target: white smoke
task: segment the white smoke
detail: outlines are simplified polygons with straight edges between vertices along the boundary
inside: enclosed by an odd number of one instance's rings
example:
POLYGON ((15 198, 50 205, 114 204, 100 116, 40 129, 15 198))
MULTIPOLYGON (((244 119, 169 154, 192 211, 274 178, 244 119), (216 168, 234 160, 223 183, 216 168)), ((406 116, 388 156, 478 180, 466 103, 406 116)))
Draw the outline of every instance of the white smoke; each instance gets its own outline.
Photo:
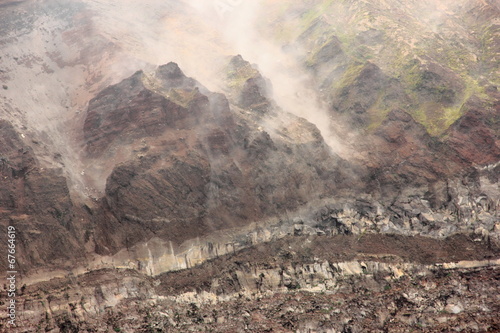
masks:
POLYGON ((273 97, 284 110, 304 118, 313 123, 320 129, 325 140, 338 154, 343 150, 332 129, 332 122, 313 87, 312 79, 294 55, 283 51, 283 46, 268 38, 269 34, 264 33, 262 24, 271 20, 270 13, 266 12, 270 1, 230 0, 205 1, 201 0, 187 0, 191 7, 197 11, 196 16, 203 24, 210 27, 218 34, 228 50, 232 50, 232 54, 241 54, 245 60, 257 65, 260 72, 272 82, 273 88, 273 97))

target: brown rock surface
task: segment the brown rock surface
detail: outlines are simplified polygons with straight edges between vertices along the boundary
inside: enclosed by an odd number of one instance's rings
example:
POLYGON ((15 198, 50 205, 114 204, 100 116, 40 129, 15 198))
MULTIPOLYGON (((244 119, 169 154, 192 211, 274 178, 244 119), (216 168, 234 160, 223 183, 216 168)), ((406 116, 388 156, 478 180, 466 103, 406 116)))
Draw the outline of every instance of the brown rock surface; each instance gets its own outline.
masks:
POLYGON ((371 161, 374 165, 376 171, 373 177, 378 182, 388 184, 399 184, 404 187, 411 183, 416 184, 426 184, 458 174, 465 172, 469 167, 469 163, 461 161, 455 155, 446 145, 431 137, 423 126, 415 121, 410 115, 402 110, 393 110, 388 115, 386 119, 376 131, 372 142, 368 147, 372 149, 369 153, 372 157, 371 161))
MULTIPOLYGON (((26 145, 10 123, 0 119, 0 222, 4 230, 10 225, 15 227, 17 238, 17 260, 19 264, 18 270, 23 273, 36 269, 74 266, 75 262, 82 262, 85 258, 82 239, 82 226, 77 223, 78 219, 75 213, 79 211, 73 206, 66 180, 61 170, 40 168, 32 150, 26 145)), ((7 261, 2 261, 1 265, 2 269, 6 270, 7 261)), ((6 249, 6 241, 1 248, 6 249)))
POLYGON ((405 331, 439 332, 458 328, 474 332, 498 330, 499 324, 496 314, 498 310, 498 260, 482 260, 495 253, 496 249, 486 249, 485 245, 460 236, 443 240, 374 235, 366 237, 290 237, 277 242, 252 247, 235 254, 218 258, 193 269, 165 274, 155 278, 146 277, 132 270, 99 270, 76 277, 71 275, 29 286, 23 289, 19 305, 22 314, 13 332, 34 332, 38 329, 58 331, 118 331, 151 332, 160 331, 183 332, 193 330, 224 332, 252 331, 307 332, 314 330, 322 332, 405 331), (452 267, 447 261, 469 259, 452 267))
MULTIPOLYGON (((476 98, 471 98, 463 107, 464 111, 464 115, 451 126, 444 141, 455 151, 458 156, 467 162, 481 165, 496 164, 500 159, 500 142, 499 138, 500 128, 500 104, 496 102, 491 105, 487 105, 476 98)), ((495 89, 492 95, 497 97, 497 101, 500 94, 495 89)))
MULTIPOLYGON (((99 249, 109 248, 112 253, 155 235, 178 243, 217 230, 244 225, 297 208, 312 199, 320 197, 344 187, 350 176, 341 169, 346 163, 330 152, 316 127, 309 123, 278 109, 268 109, 268 114, 231 107, 223 95, 211 93, 194 80, 186 77, 174 63, 160 67, 152 76, 140 72, 116 85, 106 89, 90 102, 84 129, 89 156, 99 161, 121 149, 133 150, 133 154, 120 165, 108 164, 114 168, 107 180, 103 209, 108 210, 113 215, 97 214, 96 219, 99 249), (270 122, 281 122, 281 126, 269 133, 259 125, 265 115, 270 122), (110 227, 119 231, 112 236, 107 234, 110 227), (141 232, 132 231, 140 225, 141 232)), ((241 96, 254 95, 253 90, 242 89, 241 96)), ((240 58, 241 67, 249 65, 240 58)))
MULTIPOLYGON (((264 2, 259 31, 251 34, 251 50, 227 47, 211 15, 209 24, 187 8, 190 1, 0 1, 0 226, 13 225, 17 228, 19 332, 120 332, 254 331, 311 332, 498 331, 498 263, 500 236, 498 46, 498 5, 493 1, 310 1, 264 2), (323 138, 332 122, 339 128, 337 149, 347 161, 334 154, 323 138), (221 74, 213 62, 216 55, 242 52, 258 64, 250 64, 240 56, 231 57, 221 74), (211 89, 188 77, 174 63, 153 67, 174 60, 211 89), (307 115, 316 125, 286 111, 307 115), (269 49, 277 58, 264 57, 269 49)), ((0 331, 5 330, 6 311, 0 317, 0 331)), ((245 9, 248 3, 232 8, 235 14, 245 9)), ((242 41, 250 35, 233 33, 242 41)))

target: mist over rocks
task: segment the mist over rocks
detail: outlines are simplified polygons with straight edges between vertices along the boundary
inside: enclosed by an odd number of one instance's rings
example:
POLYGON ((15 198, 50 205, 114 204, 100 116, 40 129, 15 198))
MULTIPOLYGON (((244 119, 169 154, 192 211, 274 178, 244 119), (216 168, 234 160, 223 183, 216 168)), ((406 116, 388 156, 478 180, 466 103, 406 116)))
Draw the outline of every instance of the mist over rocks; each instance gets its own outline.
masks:
POLYGON ((146 0, 141 2, 112 0, 0 1, 0 82, 0 125, 0 225, 17 227, 20 268, 19 332, 44 330, 50 332, 108 330, 130 332, 209 330, 233 332, 242 330, 298 332, 498 330, 497 298, 492 297, 498 278, 500 235, 498 45, 498 6, 493 0, 427 1, 246 1, 146 0))
MULTIPOLYGON (((69 268, 78 263, 82 264, 86 259, 86 255, 82 240, 84 226, 79 223, 79 208, 72 202, 66 180, 61 169, 55 169, 41 168, 33 151, 7 120, 0 120, 0 220, 3 226, 14 225, 19 235, 17 246, 19 266, 18 271, 24 273, 44 268, 50 262, 54 267, 69 268)), ((7 261, 1 264, 2 269, 7 270, 7 261)))
MULTIPOLYGON (((270 114, 265 116, 251 106, 246 110, 232 105, 221 95, 198 88, 199 84, 182 73, 175 63, 159 67, 151 76, 140 72, 114 86, 107 88, 90 102, 84 129, 89 153, 95 151, 95 146, 102 147, 95 160, 108 159, 118 151, 126 149, 131 151, 130 159, 113 168, 106 184, 105 206, 113 214, 113 218, 106 217, 105 228, 98 233, 104 236, 110 223, 119 223, 123 227, 112 236, 116 240, 124 230, 120 243, 113 246, 116 250, 147 240, 147 236, 140 237, 136 232, 132 238, 123 224, 139 225, 149 237, 156 236, 178 244, 211 231, 233 228, 296 209, 313 199, 327 196, 346 187, 351 175, 343 172, 348 163, 331 153, 315 126, 276 107, 259 93, 259 100, 265 100, 270 114), (272 125, 273 120, 281 122, 280 127, 272 125)), ((238 96, 233 96, 238 101, 254 98, 255 90, 243 88, 238 96)), ((251 77, 240 79, 243 87, 255 79, 251 77)), ((248 63, 242 62, 241 67, 231 68, 231 72, 241 70, 248 63)), ((103 244, 100 248, 112 248, 110 242, 103 244)), ((96 225, 100 229, 100 217, 96 217, 96 225)))

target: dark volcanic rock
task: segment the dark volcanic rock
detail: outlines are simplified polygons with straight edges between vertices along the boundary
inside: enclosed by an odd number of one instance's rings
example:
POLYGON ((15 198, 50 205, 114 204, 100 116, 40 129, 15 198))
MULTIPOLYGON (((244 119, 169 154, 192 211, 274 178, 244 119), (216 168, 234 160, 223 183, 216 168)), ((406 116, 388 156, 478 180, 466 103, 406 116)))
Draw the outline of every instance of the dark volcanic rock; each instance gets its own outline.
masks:
POLYGON ((50 330, 94 331, 98 330, 147 332, 156 331, 181 332, 197 331, 236 332, 248 330, 255 332, 303 332, 318 331, 349 332, 382 331, 399 332, 414 331, 437 332, 460 330, 471 332, 495 331, 499 328, 497 291, 499 274, 498 261, 473 261, 490 257, 495 250, 463 236, 437 240, 415 237, 369 235, 363 237, 351 236, 291 237, 254 247, 212 260, 192 269, 168 273, 152 278, 132 270, 106 269, 89 272, 76 277, 69 276, 27 286, 20 298, 24 313, 13 332, 23 332, 32 327, 50 330), (454 266, 448 264, 450 260, 470 260, 454 266), (49 296, 39 291, 50 291, 49 296))
POLYGON ((226 69, 228 92, 232 95, 232 99, 240 106, 252 110, 263 112, 267 111, 271 106, 271 102, 270 97, 272 88, 270 82, 263 77, 257 69, 239 55, 232 57, 226 69))
MULTIPOLYGON (((19 326, 11 332, 76 332, 80 331, 163 332, 213 331, 222 332, 313 332, 499 331, 499 299, 500 193, 500 134, 498 80, 498 7, 493 0, 437 1, 294 1, 269 1, 254 38, 256 48, 272 40, 303 63, 305 72, 288 62, 290 82, 273 82, 286 88, 302 81, 316 92, 295 93, 306 104, 329 105, 329 116, 339 124, 340 151, 360 164, 354 165, 333 154, 314 125, 279 108, 273 100, 270 81, 240 56, 232 57, 223 71, 224 94, 213 93, 171 62, 151 72, 141 71, 95 95, 124 65, 163 56, 158 53, 176 38, 160 38, 180 30, 184 40, 167 53, 179 55, 193 47, 207 52, 207 60, 223 48, 209 41, 219 40, 209 25, 193 23, 184 1, 166 1, 160 6, 133 5, 140 11, 124 18, 114 14, 129 12, 132 2, 122 2, 119 8, 102 1, 0 1, 0 29, 2 33, 1 116, 22 130, 0 119, 0 226, 14 225, 17 230, 18 266, 23 282, 18 284, 19 326), (196 42, 209 35, 208 44, 196 42)), ((6 329, 6 311, 0 317, 0 332, 6 329)))
POLYGON ((125 144, 131 140, 146 136, 153 136, 161 134, 166 128, 183 129, 188 129, 196 125, 204 108, 208 106, 208 98, 200 93, 198 89, 194 89, 194 81, 185 77, 176 65, 167 65, 159 68, 156 77, 159 82, 149 82, 153 89, 146 88, 144 81, 148 80, 144 73, 139 71, 129 78, 116 85, 107 88, 90 101, 84 128, 87 152, 92 155, 99 155, 114 142, 124 141, 125 144), (155 85, 160 85, 163 89, 159 91, 154 89, 155 85))
POLYGON ((338 89, 333 91, 330 100, 332 111, 343 115, 353 128, 365 128, 371 124, 378 121, 379 115, 377 109, 391 109, 399 105, 406 104, 408 99, 402 87, 398 81, 390 78, 376 65, 369 62, 365 64, 354 64, 347 68, 339 82, 335 82, 334 85, 338 85, 338 89))
POLYGON ((465 114, 450 127, 445 138, 445 142, 463 159, 468 162, 481 165, 494 164, 500 160, 499 132, 500 116, 500 104, 498 103, 492 107, 488 107, 485 103, 474 97, 473 97, 462 107, 465 114))
POLYGON ((409 82, 411 89, 418 93, 418 97, 421 103, 435 102, 447 106, 453 105, 455 103, 465 87, 458 76, 451 70, 439 64, 431 62, 423 66, 419 61, 416 60, 409 63, 407 67, 408 73, 410 76, 409 82))
POLYGON ((387 118, 377 130, 371 147, 377 147, 377 152, 373 154, 372 161, 377 169, 376 181, 387 185, 398 184, 402 187, 411 184, 424 184, 455 175, 468 167, 468 163, 461 163, 448 148, 429 135, 424 127, 418 123, 407 113, 402 110, 392 110, 387 118))
POLYGON ((114 168, 107 180, 105 196, 100 213, 95 217, 98 230, 98 247, 101 253, 113 252, 155 235, 178 243, 216 230, 239 226, 297 208, 312 199, 327 195, 344 186, 348 178, 343 169, 346 165, 328 149, 316 127, 306 121, 279 110, 270 109, 271 105, 260 86, 264 79, 239 56, 231 61, 234 70, 249 71, 239 92, 241 104, 251 110, 264 105, 274 122, 290 122, 290 127, 284 125, 274 133, 263 130, 260 123, 263 113, 233 110, 223 95, 211 93, 192 79, 185 77, 175 64, 162 65, 152 76, 139 72, 122 82, 106 89, 90 102, 85 127, 88 152, 96 158, 104 153, 113 154, 114 149, 126 147, 131 150, 141 142, 132 157, 114 168), (120 229, 113 235, 107 235, 109 228, 120 229), (134 232, 134 228, 140 228, 141 232, 134 232))
POLYGON ((8 224, 16 228, 17 240, 17 252, 18 270, 25 272, 38 268, 68 267, 74 265, 74 260, 83 261, 86 256, 83 248, 82 225, 77 225, 77 219, 66 181, 61 169, 40 169, 31 149, 25 145, 20 137, 11 124, 4 120, 0 120, 0 222, 5 231, 8 224))

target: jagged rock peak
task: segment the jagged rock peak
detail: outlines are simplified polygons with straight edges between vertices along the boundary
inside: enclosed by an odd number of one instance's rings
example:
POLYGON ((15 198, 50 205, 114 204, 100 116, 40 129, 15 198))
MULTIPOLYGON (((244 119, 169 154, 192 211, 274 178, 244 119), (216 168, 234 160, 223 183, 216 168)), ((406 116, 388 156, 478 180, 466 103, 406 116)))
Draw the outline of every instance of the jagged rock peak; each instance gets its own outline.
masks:
POLYGON ((207 89, 194 79, 186 76, 180 68, 177 63, 171 62, 160 66, 156 70, 154 75, 156 79, 160 80, 161 86, 165 89, 177 88, 186 89, 192 89, 197 87, 204 93, 209 93, 208 89, 207 89))
POLYGON ((236 55, 230 59, 226 68, 226 80, 227 90, 230 96, 232 96, 235 103, 241 107, 250 109, 255 111, 266 112, 270 106, 272 86, 270 81, 264 78, 256 67, 257 66, 251 64, 240 55, 236 55))
MULTIPOLYGON (((260 77, 262 76, 256 64, 252 64, 248 61, 243 58, 239 53, 238 55, 232 56, 229 61, 227 66, 229 71, 234 70, 238 71, 238 75, 248 77, 246 78, 253 77, 260 77)), ((230 74, 232 73, 227 73, 230 74)))
POLYGON ((176 62, 170 62, 169 63, 159 66, 156 72, 157 75, 161 77, 173 80, 173 79, 177 79, 186 78, 185 74, 184 74, 176 62))

